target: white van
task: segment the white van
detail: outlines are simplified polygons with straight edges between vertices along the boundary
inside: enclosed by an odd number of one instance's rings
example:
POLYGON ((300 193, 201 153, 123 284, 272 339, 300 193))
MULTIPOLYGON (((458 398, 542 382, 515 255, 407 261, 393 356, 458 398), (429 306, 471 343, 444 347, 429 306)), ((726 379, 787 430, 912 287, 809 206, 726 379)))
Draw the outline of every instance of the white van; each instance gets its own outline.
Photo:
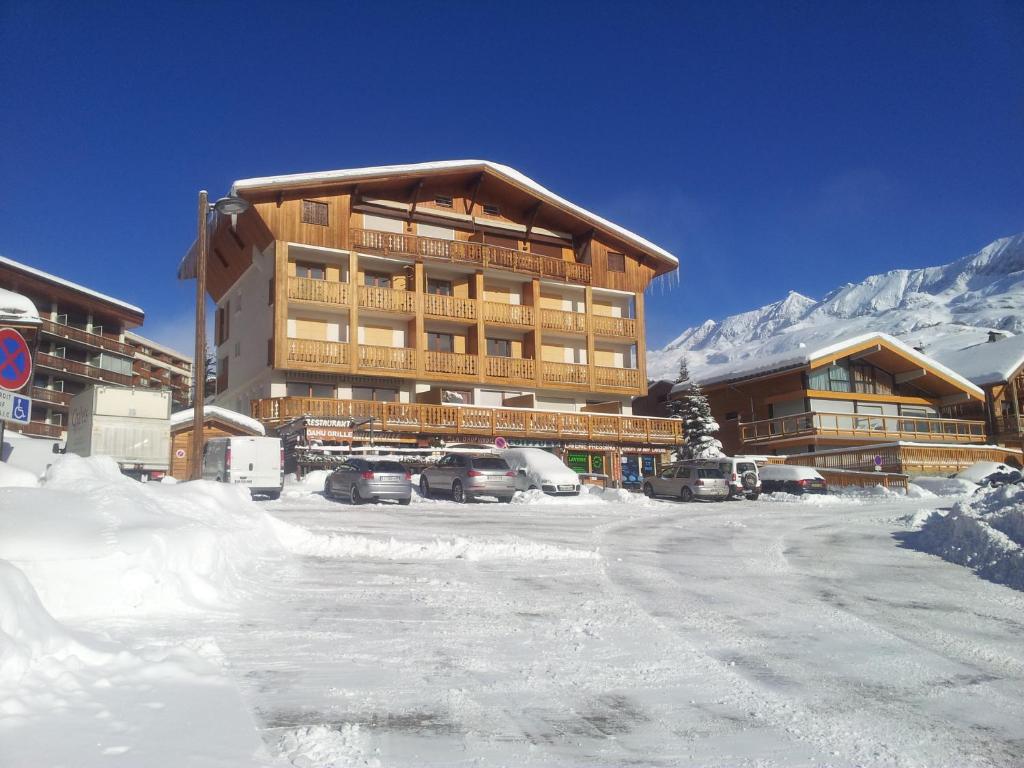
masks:
POLYGON ((243 485, 249 488, 252 495, 262 495, 271 499, 278 499, 283 488, 283 451, 280 438, 244 436, 214 438, 207 440, 203 451, 202 478, 208 480, 243 485))
POLYGON ((556 456, 544 450, 536 448, 512 448, 496 451, 516 473, 516 490, 539 489, 550 495, 579 495, 581 481, 579 475, 560 461, 556 456))

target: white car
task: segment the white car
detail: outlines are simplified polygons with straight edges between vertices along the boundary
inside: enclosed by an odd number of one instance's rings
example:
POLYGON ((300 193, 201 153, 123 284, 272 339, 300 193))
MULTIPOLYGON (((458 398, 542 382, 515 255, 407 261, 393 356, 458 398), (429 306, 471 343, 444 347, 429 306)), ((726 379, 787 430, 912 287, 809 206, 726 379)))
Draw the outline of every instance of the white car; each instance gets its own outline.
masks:
POLYGON ((724 457, 718 460, 720 468, 729 486, 729 498, 745 498, 756 501, 762 490, 762 485, 756 463, 752 460, 741 457, 724 457))
POLYGON ((570 495, 575 496, 580 493, 581 477, 550 452, 536 448, 512 448, 496 451, 516 474, 516 490, 527 490, 538 489, 549 495, 570 495))
POLYGON ((249 488, 251 495, 262 495, 271 499, 277 499, 283 490, 283 452, 280 438, 249 436, 214 437, 205 442, 202 460, 202 475, 205 480, 242 485, 249 488))

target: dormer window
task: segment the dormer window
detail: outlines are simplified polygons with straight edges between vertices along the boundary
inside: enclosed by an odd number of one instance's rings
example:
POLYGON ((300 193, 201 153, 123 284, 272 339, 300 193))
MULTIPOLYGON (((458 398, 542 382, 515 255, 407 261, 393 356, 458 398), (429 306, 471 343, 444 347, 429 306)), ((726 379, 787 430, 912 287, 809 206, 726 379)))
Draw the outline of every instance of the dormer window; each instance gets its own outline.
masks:
POLYGON ((308 200, 302 200, 302 223, 323 226, 328 226, 328 204, 323 202, 308 200))
POLYGON ((482 206, 484 214, 497 217, 501 215, 500 207, 498 205, 490 204, 484 204, 482 206))
POLYGON ((613 252, 609 251, 607 255, 608 272, 625 272, 625 254, 618 252, 613 252))
POLYGON ((453 197, 449 195, 436 195, 434 198, 434 203, 437 207, 453 209, 453 197))

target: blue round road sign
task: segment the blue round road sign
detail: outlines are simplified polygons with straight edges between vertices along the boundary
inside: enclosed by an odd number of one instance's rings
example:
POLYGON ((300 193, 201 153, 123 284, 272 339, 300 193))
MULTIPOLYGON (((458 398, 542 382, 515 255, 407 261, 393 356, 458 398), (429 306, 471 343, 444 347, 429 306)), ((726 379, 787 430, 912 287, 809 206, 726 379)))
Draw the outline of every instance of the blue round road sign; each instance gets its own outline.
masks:
POLYGON ((19 332, 10 328, 0 329, 0 388, 12 391, 17 391, 23 388, 29 381, 32 375, 32 362, 31 353, 27 343, 19 332))

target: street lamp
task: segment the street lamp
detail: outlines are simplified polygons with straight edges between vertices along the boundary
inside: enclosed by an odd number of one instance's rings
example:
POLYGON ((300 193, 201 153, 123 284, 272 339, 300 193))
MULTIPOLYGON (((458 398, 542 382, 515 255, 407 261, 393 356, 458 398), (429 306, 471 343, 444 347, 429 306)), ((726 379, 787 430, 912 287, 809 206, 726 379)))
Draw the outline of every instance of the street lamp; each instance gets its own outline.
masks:
POLYGON ((208 193, 203 189, 199 192, 195 271, 196 277, 195 336, 195 351, 193 375, 193 416, 192 455, 193 459, 191 479, 201 479, 202 471, 203 431, 206 363, 205 350, 206 265, 209 247, 207 222, 211 212, 220 215, 235 215, 243 213, 250 207, 249 202, 239 197, 230 196, 221 198, 211 205, 208 201, 208 193))

